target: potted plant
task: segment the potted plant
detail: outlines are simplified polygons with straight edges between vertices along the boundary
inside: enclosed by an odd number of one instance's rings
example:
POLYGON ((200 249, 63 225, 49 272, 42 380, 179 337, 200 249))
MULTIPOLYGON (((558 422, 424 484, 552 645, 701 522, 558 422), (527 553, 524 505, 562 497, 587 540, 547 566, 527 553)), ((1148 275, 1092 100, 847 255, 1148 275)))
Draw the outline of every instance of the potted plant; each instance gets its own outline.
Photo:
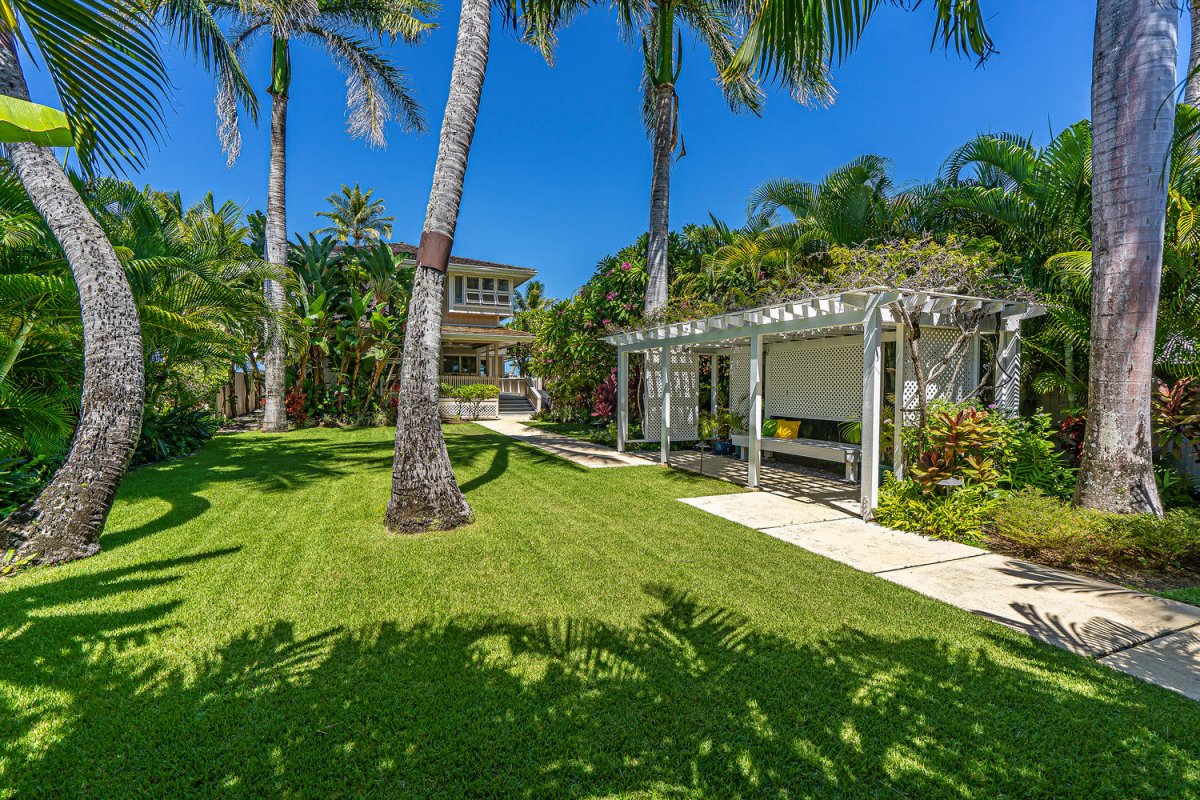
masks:
POLYGON ((713 455, 732 456, 735 451, 730 436, 733 431, 742 430, 746 427, 745 419, 741 414, 726 408, 719 408, 716 414, 702 413, 700 419, 700 434, 702 439, 713 441, 713 455))

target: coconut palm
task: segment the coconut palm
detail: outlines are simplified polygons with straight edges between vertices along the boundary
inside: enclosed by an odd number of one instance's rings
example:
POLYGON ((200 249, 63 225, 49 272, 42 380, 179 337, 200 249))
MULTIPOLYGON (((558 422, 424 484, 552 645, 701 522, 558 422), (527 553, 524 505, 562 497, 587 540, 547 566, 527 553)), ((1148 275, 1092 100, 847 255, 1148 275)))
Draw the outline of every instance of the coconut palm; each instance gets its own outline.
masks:
POLYGON ((1176 83, 1178 9, 1159 0, 1098 0, 1092 86, 1093 145, 1091 342, 1089 360, 1088 419, 1075 498, 1077 505, 1120 513, 1163 512, 1153 473, 1151 411, 1156 315, 1159 303, 1168 194, 1167 168, 1174 129, 1170 102, 1176 83))
POLYGON ((394 217, 386 215, 383 199, 371 199, 375 189, 369 189, 363 194, 357 182, 352 189, 343 184, 340 193, 330 194, 326 199, 332 210, 315 212, 317 217, 329 219, 332 224, 315 232, 319 235, 332 234, 340 241, 358 247, 365 243, 377 242, 391 235, 394 217))
MULTIPOLYGON (((452 249, 467 164, 476 123, 490 47, 491 0, 462 0, 449 93, 443 119, 431 192, 418 249, 403 349, 400 386, 397 398, 397 428, 391 495, 385 518, 387 526, 396 532, 454 528, 471 520, 471 510, 456 483, 441 430, 437 407, 441 325, 447 270, 452 249)), ((567 0, 544 3, 533 0, 511 0, 499 8, 512 26, 549 61, 554 48, 554 29, 579 8, 567 0)))
MULTIPOLYGON (((33 136, 5 146, 16 176, 63 251, 77 288, 84 335, 84 366, 79 417, 68 454, 58 472, 33 501, 4 520, 0 535, 35 563, 54 564, 96 553, 98 539, 138 438, 143 396, 142 345, 136 306, 117 255, 43 138, 33 136)), ((149 144, 162 129, 164 97, 170 83, 157 46, 162 33, 169 32, 213 70, 223 75, 230 102, 256 112, 252 93, 205 4, 191 0, 150 0, 120 4, 87 0, 9 0, 0 15, 0 94, 27 102, 29 95, 19 52, 39 54, 65 112, 76 154, 82 167, 89 172, 97 165, 117 170, 141 165, 149 144)))
MULTIPOLYGON (((623 38, 640 41, 644 57, 643 80, 643 113, 652 144, 652 164, 647 261, 648 280, 644 298, 645 314, 655 314, 667 305, 669 280, 668 249, 670 183, 671 164, 677 147, 683 153, 679 122, 679 98, 676 88, 681 69, 684 31, 704 46, 718 74, 718 83, 732 111, 760 113, 765 95, 747 70, 730 69, 737 42, 737 4, 723 0, 658 0, 649 4, 638 0, 618 0, 615 4, 623 38)), ((824 72, 820 71, 796 82, 796 94, 807 99, 826 100, 828 87, 824 72)))
MULTIPOLYGON (((336 65, 347 74, 348 131, 353 138, 364 138, 372 147, 384 146, 386 123, 395 119, 404 131, 419 131, 425 128, 420 108, 405 75, 387 59, 375 37, 398 37, 411 44, 420 40, 434 25, 419 17, 437 12, 435 0, 211 0, 216 16, 236 20, 238 28, 232 44, 239 56, 259 37, 269 37, 272 45, 270 93, 272 98, 271 143, 266 216, 266 258, 279 267, 287 266, 286 171, 287 112, 291 88, 290 50, 293 40, 323 46, 336 65)), ((262 430, 276 432, 288 429, 284 404, 286 350, 281 335, 270 335, 265 354, 265 403, 262 430)), ((241 150, 235 97, 229 85, 221 85, 217 100, 222 143, 232 164, 241 150)), ((287 306, 282 285, 270 280, 263 288, 273 308, 282 312, 287 306)))

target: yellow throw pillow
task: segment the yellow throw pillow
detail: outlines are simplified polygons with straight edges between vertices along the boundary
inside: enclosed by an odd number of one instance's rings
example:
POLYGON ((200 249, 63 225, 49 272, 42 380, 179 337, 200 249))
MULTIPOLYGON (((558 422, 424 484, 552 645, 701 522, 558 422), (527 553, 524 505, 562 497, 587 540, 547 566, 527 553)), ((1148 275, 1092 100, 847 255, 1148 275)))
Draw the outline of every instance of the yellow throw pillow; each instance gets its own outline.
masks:
POLYGON ((800 422, 796 420, 778 420, 776 435, 777 438, 789 438, 793 439, 798 437, 800 422))

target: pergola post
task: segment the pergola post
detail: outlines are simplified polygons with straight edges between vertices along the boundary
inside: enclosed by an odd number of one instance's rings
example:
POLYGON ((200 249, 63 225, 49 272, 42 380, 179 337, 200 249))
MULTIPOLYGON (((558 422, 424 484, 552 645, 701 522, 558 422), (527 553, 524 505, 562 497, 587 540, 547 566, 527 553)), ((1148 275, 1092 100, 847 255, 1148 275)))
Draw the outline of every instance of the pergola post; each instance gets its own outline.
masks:
POLYGON ((718 373, 719 365, 718 361, 719 357, 716 353, 710 354, 710 381, 711 385, 710 398, 710 414, 715 417, 718 410, 718 394, 719 384, 718 373))
POLYGON ((661 368, 661 390, 660 395, 661 401, 660 405, 661 411, 660 434, 660 460, 663 465, 669 464, 670 442, 671 397, 670 384, 671 377, 670 372, 670 358, 671 354, 669 346, 665 345, 660 348, 661 368))
POLYGON ((628 370, 629 352, 621 348, 618 352, 617 381, 617 452, 625 452, 628 435, 628 370))
POLYGON ((905 327, 903 323, 896 323, 896 338, 894 376, 895 397, 894 402, 893 444, 892 460, 894 477, 898 480, 903 479, 904 475, 902 436, 904 417, 905 369, 907 343, 906 338, 905 327))
POLYGON ((871 519, 877 503, 880 465, 880 416, 878 403, 882 388, 881 361, 881 312, 878 307, 872 307, 867 311, 864 321, 862 435, 861 470, 860 476, 862 517, 867 520, 871 519))
POLYGON ((763 335, 753 333, 750 337, 749 378, 749 401, 747 471, 747 485, 753 488, 758 486, 761 460, 761 434, 763 422, 763 398, 762 369, 763 335))
POLYGON ((1016 318, 1005 319, 1004 328, 998 332, 995 384, 995 403, 997 407, 1014 412, 1019 410, 1020 396, 1021 344, 1020 319, 1016 318))

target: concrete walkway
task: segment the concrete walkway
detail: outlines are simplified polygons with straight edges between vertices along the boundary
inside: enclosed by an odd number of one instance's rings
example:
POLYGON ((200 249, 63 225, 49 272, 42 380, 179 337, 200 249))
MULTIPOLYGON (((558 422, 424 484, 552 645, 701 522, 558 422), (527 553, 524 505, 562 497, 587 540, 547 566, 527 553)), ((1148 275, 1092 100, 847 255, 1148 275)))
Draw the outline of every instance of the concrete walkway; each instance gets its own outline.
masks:
POLYGON ((504 418, 497 420, 476 422, 481 426, 515 439, 584 467, 597 468, 628 466, 646 466, 648 461, 633 455, 619 453, 614 449, 572 437, 558 434, 523 424, 519 421, 504 418))
POLYGON ((1003 556, 970 546, 894 531, 864 522, 828 504, 807 503, 765 492, 681 499, 688 504, 1021 631, 1029 635, 1200 701, 1200 608, 1136 592, 1095 579, 1003 556))

